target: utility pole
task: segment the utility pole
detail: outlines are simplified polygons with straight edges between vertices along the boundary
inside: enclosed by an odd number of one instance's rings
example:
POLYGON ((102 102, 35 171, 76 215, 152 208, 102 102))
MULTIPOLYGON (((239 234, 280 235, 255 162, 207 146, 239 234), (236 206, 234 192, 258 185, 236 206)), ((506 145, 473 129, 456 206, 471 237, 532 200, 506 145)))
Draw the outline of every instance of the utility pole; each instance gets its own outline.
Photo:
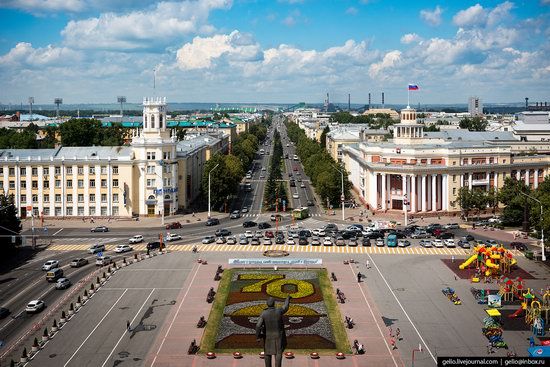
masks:
POLYGON ((210 170, 208 174, 208 218, 212 217, 211 216, 211 173, 219 166, 219 162, 215 167, 210 170))
POLYGON ((541 259, 544 263, 546 260, 545 248, 544 237, 543 216, 543 207, 542 202, 538 199, 521 191, 518 191, 527 198, 525 199, 529 198, 537 202, 540 206, 540 215, 541 235, 541 259))
POLYGON ((333 166, 337 171, 341 173, 341 197, 342 217, 343 222, 345 219, 345 202, 344 183, 344 176, 343 171, 333 166))

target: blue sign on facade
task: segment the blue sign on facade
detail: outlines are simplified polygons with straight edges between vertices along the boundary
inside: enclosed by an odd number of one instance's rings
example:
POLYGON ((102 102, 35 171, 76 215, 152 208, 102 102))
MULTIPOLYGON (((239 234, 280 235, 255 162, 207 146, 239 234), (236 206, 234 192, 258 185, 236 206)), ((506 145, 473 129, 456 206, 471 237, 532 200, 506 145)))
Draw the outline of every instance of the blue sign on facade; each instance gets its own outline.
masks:
POLYGON ((155 189, 154 191, 155 195, 171 193, 175 193, 178 192, 178 188, 176 187, 174 188, 167 188, 155 189))

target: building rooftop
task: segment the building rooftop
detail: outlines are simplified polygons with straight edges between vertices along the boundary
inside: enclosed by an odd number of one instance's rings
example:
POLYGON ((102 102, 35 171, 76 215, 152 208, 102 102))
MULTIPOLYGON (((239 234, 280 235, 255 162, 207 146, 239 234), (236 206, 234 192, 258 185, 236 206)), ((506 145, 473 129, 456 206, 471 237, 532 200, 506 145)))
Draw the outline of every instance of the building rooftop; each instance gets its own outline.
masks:
POLYGON ((176 146, 176 151, 178 156, 185 156, 205 146, 210 146, 218 143, 221 141, 219 138, 206 134, 199 134, 197 135, 192 135, 186 136, 186 139, 178 142, 176 146))
POLYGON ((90 159, 105 160, 109 159, 114 160, 130 160, 133 156, 131 147, 127 146, 92 146, 90 147, 61 147, 56 155, 56 159, 64 158, 68 160, 73 159, 90 159))
POLYGON ((5 149, 0 151, 0 159, 5 160, 29 160, 29 158, 32 160, 48 160, 52 157, 54 157, 59 149, 5 149))
POLYGON ((458 129, 454 130, 447 130, 436 132, 425 132, 423 137, 430 139, 442 139, 446 141, 460 141, 479 142, 496 140, 501 141, 517 141, 512 132, 502 131, 484 131, 480 132, 474 131, 470 131, 463 129, 458 129))

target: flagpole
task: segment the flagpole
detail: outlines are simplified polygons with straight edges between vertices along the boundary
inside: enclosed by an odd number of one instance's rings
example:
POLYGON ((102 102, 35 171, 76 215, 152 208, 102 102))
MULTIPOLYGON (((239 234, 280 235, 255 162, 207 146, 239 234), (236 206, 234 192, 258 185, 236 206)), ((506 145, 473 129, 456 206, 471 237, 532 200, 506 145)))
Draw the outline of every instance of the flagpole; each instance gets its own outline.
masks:
POLYGON ((407 97, 407 108, 410 108, 410 90, 408 86, 407 88, 407 92, 408 90, 407 97))

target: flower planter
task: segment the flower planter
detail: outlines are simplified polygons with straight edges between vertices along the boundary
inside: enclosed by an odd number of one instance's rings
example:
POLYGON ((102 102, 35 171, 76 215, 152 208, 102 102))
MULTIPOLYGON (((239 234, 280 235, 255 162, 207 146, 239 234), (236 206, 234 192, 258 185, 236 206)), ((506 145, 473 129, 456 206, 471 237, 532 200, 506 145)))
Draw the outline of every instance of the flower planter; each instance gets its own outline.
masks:
POLYGON ((68 313, 69 316, 72 316, 74 314, 74 310, 69 310, 68 313))
POLYGON ((54 333, 58 331, 58 327, 52 327, 51 332, 54 333))
POLYGON ((75 305, 75 308, 78 309, 82 306, 82 303, 78 303, 78 301, 75 305))
POLYGON ((262 359, 266 358, 265 357, 265 353, 263 351, 259 353, 259 357, 262 359))
POLYGON ((293 359, 294 357, 294 353, 292 352, 285 352, 284 354, 285 358, 289 359, 293 359))
POLYGON ((101 278, 100 281, 100 283, 104 283, 106 280, 106 278, 101 278))
POLYGON ((31 348, 31 352, 34 353, 36 353, 39 349, 39 347, 37 346, 32 346, 31 348))
POLYGON ((216 358, 216 354, 213 352, 208 352, 206 355, 207 359, 212 359, 216 358))
POLYGON ((21 357, 20 359, 20 363, 26 363, 28 361, 28 357, 21 357))
POLYGON ((63 324, 67 322, 67 319, 65 318, 60 318, 60 324, 63 324))
POLYGON ((44 342, 49 340, 49 336, 47 336, 43 335, 42 338, 43 343, 44 342))
POLYGON ((339 353, 336 353, 336 358, 339 359, 345 359, 345 354, 341 352, 337 352, 339 353))
POLYGON ((94 292, 95 290, 94 289, 90 289, 88 292, 89 295, 91 296, 94 292))
POLYGON ((311 358, 314 359, 319 359, 320 357, 318 353, 316 352, 311 352, 310 355, 311 358))
POLYGON ((240 352, 236 351, 237 352, 233 352, 233 357, 236 359, 241 359, 243 356, 240 352))
POLYGON ((82 298, 83 302, 86 302, 88 300, 88 296, 83 296, 82 298))

